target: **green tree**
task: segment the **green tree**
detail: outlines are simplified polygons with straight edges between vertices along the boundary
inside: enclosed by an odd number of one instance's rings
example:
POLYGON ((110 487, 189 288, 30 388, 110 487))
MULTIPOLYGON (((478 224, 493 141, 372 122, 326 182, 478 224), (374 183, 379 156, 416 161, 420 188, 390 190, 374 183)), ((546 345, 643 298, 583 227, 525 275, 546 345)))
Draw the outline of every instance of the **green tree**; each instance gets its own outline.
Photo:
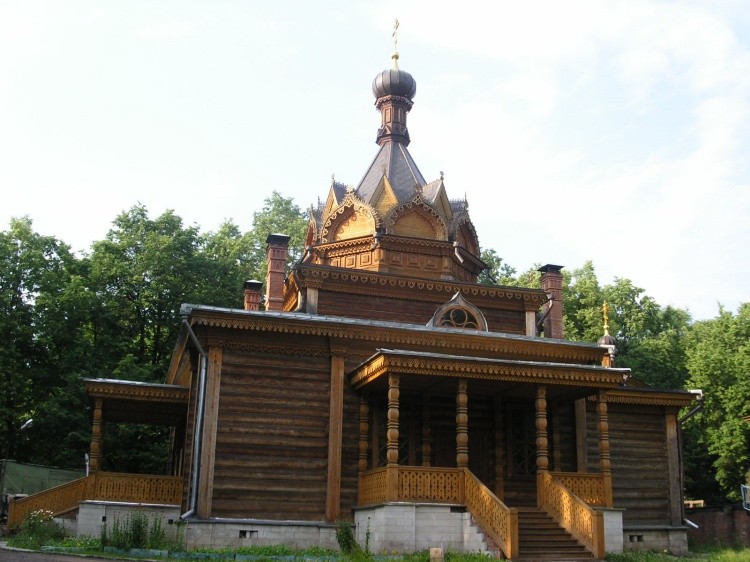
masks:
POLYGON ((564 289, 563 293, 564 315, 564 333, 566 338, 575 341, 582 341, 595 342, 603 333, 603 324, 602 307, 604 300, 603 292, 599 284, 592 261, 588 261, 581 267, 576 269, 569 273, 564 271, 564 289))
POLYGON ((267 248, 266 239, 269 234, 278 233, 290 236, 289 253, 287 260, 287 271, 302 258, 308 223, 307 215, 294 201, 291 197, 287 198, 274 190, 271 195, 264 200, 264 205, 261 211, 254 213, 251 230, 244 236, 243 241, 248 257, 248 276, 252 277, 265 283, 267 268, 267 248))
POLYGON ((481 252, 481 258, 488 268, 481 272, 478 281, 484 285, 498 285, 513 286, 517 284, 516 274, 516 270, 502 259, 494 249, 483 249, 481 252))
POLYGON ((707 456, 712 459, 717 481, 728 499, 735 501, 739 498, 740 484, 744 483, 750 460, 750 425, 743 421, 742 417, 750 415, 750 320, 750 303, 745 303, 740 306, 736 315, 721 308, 717 318, 694 323, 687 336, 687 365, 690 373, 688 384, 691 388, 701 388, 704 393, 704 408, 689 421, 696 429, 697 445, 702 446, 707 456))
MULTIPOLYGON (((0 400, 0 456, 16 456, 20 460, 27 460, 27 448, 17 446, 38 432, 38 422, 35 418, 36 427, 19 435, 18 429, 25 420, 43 415, 44 411, 41 406, 54 388, 62 384, 61 370, 57 363, 60 350, 49 346, 50 323, 43 313, 43 303, 48 303, 66 290, 71 280, 70 269, 74 266, 75 260, 67 245, 52 237, 41 235, 33 231, 31 219, 25 218, 10 220, 10 230, 0 232, 0 334, 3 344, 0 348, 0 386, 3 390, 0 400)), ((69 321, 60 324, 60 329, 74 328, 69 321)))

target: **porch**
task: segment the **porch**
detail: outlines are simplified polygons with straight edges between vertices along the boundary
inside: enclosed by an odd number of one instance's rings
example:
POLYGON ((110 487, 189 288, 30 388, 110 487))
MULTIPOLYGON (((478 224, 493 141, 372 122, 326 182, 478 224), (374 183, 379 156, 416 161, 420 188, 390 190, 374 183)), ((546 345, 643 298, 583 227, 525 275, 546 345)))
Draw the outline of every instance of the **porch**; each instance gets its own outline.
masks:
POLYGON ((564 530, 560 549, 576 549, 576 541, 586 549, 578 549, 581 559, 602 558, 607 550, 622 551, 622 513, 612 510, 613 504, 607 413, 606 389, 621 385, 622 370, 590 366, 552 364, 440 355, 407 351, 381 350, 351 374, 352 385, 360 392, 358 508, 404 504, 442 504, 466 510, 499 552, 509 559, 532 556, 531 522, 548 517, 564 530), (596 401, 597 458, 598 472, 588 472, 585 457, 586 410, 585 401, 588 396, 596 401), (445 431, 448 425, 453 425, 453 437, 445 431), (456 407, 448 406, 451 393, 456 407))
MULTIPOLYGON (((64 516, 77 510, 83 501, 100 501, 159 506, 170 505, 179 507, 183 499, 182 447, 174 447, 172 456, 166 464, 165 475, 120 473, 102 470, 104 450, 105 423, 137 423, 170 426, 177 435, 184 433, 188 398, 188 388, 179 386, 104 379, 85 379, 87 392, 93 399, 92 439, 90 449, 88 476, 9 503, 8 525, 12 527, 20 524, 29 513, 41 509, 52 512, 53 516, 64 516)), ((182 438, 178 437, 177 442, 182 442, 182 438)))

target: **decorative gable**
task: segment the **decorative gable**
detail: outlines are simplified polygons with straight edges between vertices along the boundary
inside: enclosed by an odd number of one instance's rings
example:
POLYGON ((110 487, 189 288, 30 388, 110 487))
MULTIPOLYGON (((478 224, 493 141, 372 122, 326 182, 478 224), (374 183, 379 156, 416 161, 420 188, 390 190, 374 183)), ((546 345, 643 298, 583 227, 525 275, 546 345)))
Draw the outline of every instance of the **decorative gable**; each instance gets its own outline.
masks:
POLYGON ((481 310, 466 300, 459 291, 457 292, 452 299, 437 309, 433 317, 427 325, 429 326, 471 329, 482 331, 488 331, 487 322, 481 310))

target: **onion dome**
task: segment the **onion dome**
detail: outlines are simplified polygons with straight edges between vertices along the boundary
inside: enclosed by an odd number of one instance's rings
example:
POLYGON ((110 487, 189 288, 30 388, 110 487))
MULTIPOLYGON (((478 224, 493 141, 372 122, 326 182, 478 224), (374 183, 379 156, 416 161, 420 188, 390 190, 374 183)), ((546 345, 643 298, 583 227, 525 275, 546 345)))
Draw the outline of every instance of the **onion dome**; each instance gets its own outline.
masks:
POLYGON ((599 346, 605 347, 616 346, 616 340, 608 333, 604 333, 606 334, 599 338, 597 342, 599 346))
MULTIPOLYGON (((416 82, 412 75, 405 71, 399 69, 395 64, 393 68, 384 70, 375 77, 372 87, 375 98, 380 98, 388 96, 395 96, 404 97, 412 101, 416 93, 416 82)), ((394 60, 397 60, 398 55, 394 55, 394 60)))
POLYGON ((382 146, 387 143, 393 141, 401 143, 407 147, 410 141, 406 120, 406 116, 413 104, 413 98, 416 93, 416 81, 409 73, 398 68, 398 52, 392 55, 393 63, 392 68, 380 72, 373 81, 372 89, 376 99, 375 106, 381 113, 381 124, 375 141, 382 146))

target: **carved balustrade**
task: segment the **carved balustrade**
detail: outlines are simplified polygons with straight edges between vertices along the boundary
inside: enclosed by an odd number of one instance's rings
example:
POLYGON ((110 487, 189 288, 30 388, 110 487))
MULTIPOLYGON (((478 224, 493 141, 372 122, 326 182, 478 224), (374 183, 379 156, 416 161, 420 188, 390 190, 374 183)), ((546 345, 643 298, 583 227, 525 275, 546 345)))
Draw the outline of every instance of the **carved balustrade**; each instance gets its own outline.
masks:
POLYGON ((465 470, 465 506, 486 534, 492 538, 500 547, 507 558, 512 559, 517 557, 518 551, 518 511, 514 508, 509 508, 488 488, 475 476, 469 470, 465 470))
POLYGON ((429 503, 450 503, 464 505, 480 526, 500 547, 508 558, 516 558, 518 550, 518 510, 508 508, 483 484, 466 468, 442 468, 415 466, 396 466, 374 469, 361 474, 359 482, 359 505, 367 505, 395 501, 429 503))
POLYGON ((79 502, 85 500, 88 478, 84 477, 26 497, 9 501, 7 526, 12 527, 19 525, 28 514, 38 510, 50 511, 55 515, 62 514, 78 507, 79 502))
POLYGON ((579 473, 557 472, 550 472, 553 478, 590 506, 603 507, 611 507, 608 503, 608 497, 611 497, 611 491, 608 495, 606 488, 607 481, 604 475, 600 473, 579 473))
POLYGON ((28 514, 37 510, 51 511, 56 516, 76 509, 81 501, 91 500, 115 501, 136 503, 173 505, 180 504, 182 497, 182 477, 150 475, 97 472, 88 476, 9 503, 8 526, 19 525, 28 514))
POLYGON ((604 554, 604 524, 602 512, 596 510, 574 493, 554 475, 548 472, 538 473, 537 485, 542 508, 572 535, 589 549, 590 549, 596 558, 602 558, 604 554))

